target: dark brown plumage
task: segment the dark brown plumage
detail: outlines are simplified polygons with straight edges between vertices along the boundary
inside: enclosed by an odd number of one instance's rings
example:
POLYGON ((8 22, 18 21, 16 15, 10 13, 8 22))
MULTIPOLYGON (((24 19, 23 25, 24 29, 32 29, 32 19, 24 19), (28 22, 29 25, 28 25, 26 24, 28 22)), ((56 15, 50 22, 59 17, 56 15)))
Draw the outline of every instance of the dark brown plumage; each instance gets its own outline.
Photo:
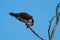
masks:
POLYGON ((19 20, 19 21, 24 22, 27 27, 27 28, 31 26, 33 26, 34 22, 33 17, 27 13, 23 12, 19 12, 21 13, 10 13, 11 16, 13 16, 19 20))

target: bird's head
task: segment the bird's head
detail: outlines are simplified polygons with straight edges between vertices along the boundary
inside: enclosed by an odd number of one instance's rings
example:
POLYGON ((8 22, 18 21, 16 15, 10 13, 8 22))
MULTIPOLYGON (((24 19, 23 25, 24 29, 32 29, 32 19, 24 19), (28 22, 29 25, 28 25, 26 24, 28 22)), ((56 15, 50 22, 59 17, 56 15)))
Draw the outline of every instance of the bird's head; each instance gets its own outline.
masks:
POLYGON ((29 19, 25 24, 26 24, 27 28, 32 27, 34 24, 34 20, 33 19, 29 19))

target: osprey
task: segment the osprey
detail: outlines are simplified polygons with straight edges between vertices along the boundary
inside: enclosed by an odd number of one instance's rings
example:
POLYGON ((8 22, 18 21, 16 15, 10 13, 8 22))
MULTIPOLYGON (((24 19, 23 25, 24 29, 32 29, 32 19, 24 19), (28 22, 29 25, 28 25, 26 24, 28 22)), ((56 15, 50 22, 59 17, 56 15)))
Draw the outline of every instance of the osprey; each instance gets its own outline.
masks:
POLYGON ((17 13, 12 13, 11 11, 10 15, 18 19, 19 21, 24 22, 27 27, 28 28, 34 25, 34 21, 32 16, 27 13, 23 12, 17 13))

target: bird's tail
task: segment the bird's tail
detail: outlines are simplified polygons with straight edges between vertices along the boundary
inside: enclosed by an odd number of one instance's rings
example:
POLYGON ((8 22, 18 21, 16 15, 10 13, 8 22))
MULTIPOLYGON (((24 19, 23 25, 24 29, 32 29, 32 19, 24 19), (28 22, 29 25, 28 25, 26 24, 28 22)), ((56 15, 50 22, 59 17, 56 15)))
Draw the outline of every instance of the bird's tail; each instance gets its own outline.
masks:
POLYGON ((13 13, 8 13, 12 16, 15 16, 15 14, 13 13))

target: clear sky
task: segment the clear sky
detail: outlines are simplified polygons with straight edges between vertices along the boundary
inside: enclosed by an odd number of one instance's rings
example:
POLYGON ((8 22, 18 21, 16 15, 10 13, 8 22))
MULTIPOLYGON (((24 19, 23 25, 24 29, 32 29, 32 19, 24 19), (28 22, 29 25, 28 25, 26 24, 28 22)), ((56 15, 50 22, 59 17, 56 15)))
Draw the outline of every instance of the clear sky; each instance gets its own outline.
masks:
MULTIPOLYGON (((35 22, 33 27, 32 25, 32 29, 34 29, 34 31, 35 31, 42 37, 46 40, 48 40, 48 36, 47 32, 50 19, 55 15, 56 11, 55 8, 56 10, 56 5, 57 5, 59 1, 60 3, 60 0, 0 0, 0 40, 39 40, 39 38, 34 35, 28 28, 27 30, 25 24, 19 21, 15 18, 9 15, 9 12, 16 12, 14 13, 21 12, 26 12, 33 16, 35 22)), ((57 28, 57 29, 55 33, 54 40, 60 40, 60 34, 59 36, 60 32, 60 28, 59 30, 60 26, 60 21, 57 28)), ((53 25, 52 26, 53 28, 53 25)))

